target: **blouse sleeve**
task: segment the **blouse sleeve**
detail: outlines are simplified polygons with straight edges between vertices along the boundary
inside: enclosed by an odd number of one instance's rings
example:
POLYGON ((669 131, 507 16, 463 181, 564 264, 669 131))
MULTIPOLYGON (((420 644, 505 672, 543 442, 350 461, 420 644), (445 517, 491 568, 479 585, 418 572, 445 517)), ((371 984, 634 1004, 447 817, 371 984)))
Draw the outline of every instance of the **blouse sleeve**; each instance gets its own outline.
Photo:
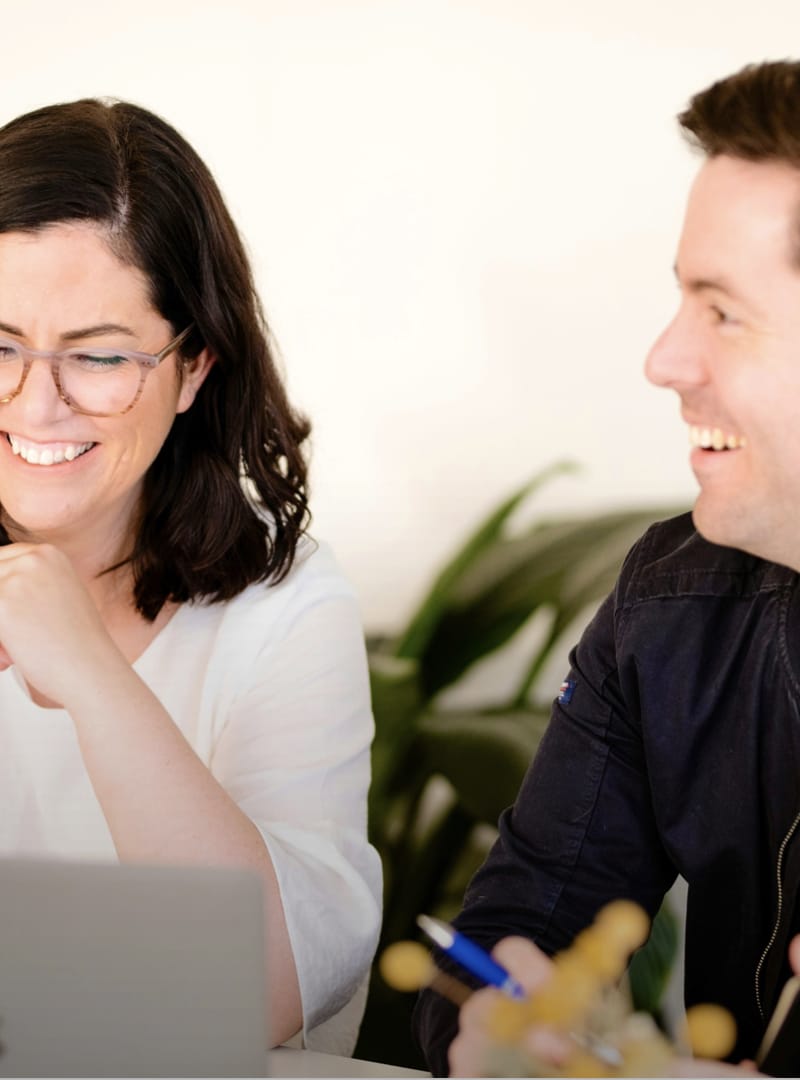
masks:
MULTIPOLYGON (((270 614, 257 600, 237 613, 236 625, 227 627, 227 644, 220 659, 230 686, 233 671, 239 673, 217 733, 210 764, 214 775, 261 832, 275 867, 297 971, 303 1007, 304 1036, 347 1006, 364 982, 377 944, 381 913, 381 875, 379 858, 367 840, 366 801, 370 775, 370 747, 373 731, 366 655, 357 602, 327 549, 321 548, 305 558, 282 584, 262 590, 269 594, 270 614)), ((327 1047, 342 1053, 352 1049, 359 1018, 352 1007, 341 1015, 347 1031, 336 1032, 333 1023, 325 1024, 327 1047)))

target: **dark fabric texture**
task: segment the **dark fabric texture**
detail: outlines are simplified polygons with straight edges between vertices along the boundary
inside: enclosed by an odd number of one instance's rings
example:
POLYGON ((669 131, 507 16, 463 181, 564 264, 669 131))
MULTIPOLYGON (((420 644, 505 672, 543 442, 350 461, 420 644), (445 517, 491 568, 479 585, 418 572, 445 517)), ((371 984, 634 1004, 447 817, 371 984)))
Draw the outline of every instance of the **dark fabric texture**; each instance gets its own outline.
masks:
MULTIPOLYGON (((570 673, 576 687, 568 704, 555 704, 548 729, 514 804, 501 818, 499 839, 468 888, 456 926, 488 949, 507 934, 524 934, 549 954, 564 948, 608 900, 631 897, 653 916, 678 873, 688 881, 685 1003, 717 1002, 735 1015, 740 1035, 731 1059, 754 1055, 784 980, 788 977, 787 943, 800 928, 800 912, 795 902, 800 878, 800 826, 786 842, 782 860, 782 914, 778 920, 777 868, 780 849, 800 809, 800 591, 794 571, 704 541, 687 515, 653 526, 629 553, 617 584, 570 655, 570 673)), ((422 992, 414 1016, 415 1033, 434 1075, 447 1075, 447 1049, 456 1032, 456 1009, 432 991, 422 992)))

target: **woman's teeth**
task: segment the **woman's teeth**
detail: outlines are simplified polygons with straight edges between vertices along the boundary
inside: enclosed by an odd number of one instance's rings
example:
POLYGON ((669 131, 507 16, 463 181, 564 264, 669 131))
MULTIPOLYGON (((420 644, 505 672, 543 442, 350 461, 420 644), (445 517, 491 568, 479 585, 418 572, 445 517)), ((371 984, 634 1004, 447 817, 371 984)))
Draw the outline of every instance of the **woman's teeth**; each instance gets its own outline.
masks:
POLYGON ((689 440, 691 446, 718 451, 723 450, 734 450, 746 447, 746 437, 725 432, 719 428, 708 428, 691 425, 689 429, 689 440))
POLYGON ((23 442, 14 435, 8 434, 7 437, 14 454, 21 457, 29 464, 48 466, 61 463, 65 461, 70 462, 80 456, 93 447, 96 443, 90 442, 78 444, 61 444, 55 448, 39 446, 23 442))

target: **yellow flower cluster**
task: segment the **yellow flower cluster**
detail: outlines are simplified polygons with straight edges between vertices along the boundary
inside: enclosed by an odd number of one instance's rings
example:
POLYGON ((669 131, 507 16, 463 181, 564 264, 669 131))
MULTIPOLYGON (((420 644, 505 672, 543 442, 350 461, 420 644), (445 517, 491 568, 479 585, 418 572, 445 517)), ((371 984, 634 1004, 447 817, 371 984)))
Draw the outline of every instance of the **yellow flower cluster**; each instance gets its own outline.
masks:
MULTIPOLYGON (((501 1049, 500 1059, 509 1064, 513 1047, 515 1071, 521 1074, 559 1076, 614 1076, 657 1075, 664 1070, 675 1052, 647 1015, 631 1015, 629 1004, 618 985, 626 969, 631 953, 646 941, 649 931, 649 918, 637 904, 620 899, 606 906, 591 925, 578 934, 571 946, 554 957, 551 978, 522 1002, 498 997, 490 1017, 489 1032, 495 1047, 501 1049), (559 1034, 560 1042, 541 1039, 543 1030, 559 1034)), ((491 1072, 496 1075, 497 1054, 490 1052, 491 1072)))
MULTIPOLYGON (((632 953, 647 940, 650 924, 646 913, 632 901, 616 900, 601 910, 593 923, 576 936, 570 947, 553 957, 552 973, 545 983, 524 999, 515 999, 498 993, 488 1020, 489 1047, 483 1076, 619 1077, 668 1075, 677 1051, 648 1015, 631 1012, 630 1001, 619 987, 632 953)), ((386 949, 380 959, 380 972, 387 983, 407 992, 428 985, 454 999, 463 1001, 467 991, 457 980, 438 972, 427 950, 416 942, 400 942, 386 949)), ((682 1051, 704 1058, 722 1058, 732 1050, 736 1035, 735 1022, 727 1011, 716 1005, 698 1005, 688 1011, 682 1051)))

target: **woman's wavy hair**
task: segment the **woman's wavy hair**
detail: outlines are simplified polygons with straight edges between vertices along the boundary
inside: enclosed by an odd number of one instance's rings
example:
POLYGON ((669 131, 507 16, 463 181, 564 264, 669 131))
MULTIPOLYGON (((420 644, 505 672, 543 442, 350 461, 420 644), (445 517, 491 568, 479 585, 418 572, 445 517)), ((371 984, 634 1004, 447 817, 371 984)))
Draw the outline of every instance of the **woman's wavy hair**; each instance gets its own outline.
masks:
POLYGON ((292 566, 298 542, 308 524, 307 467, 301 448, 311 429, 307 421, 290 407, 276 364, 245 249, 213 177, 192 147, 165 121, 143 108, 124 102, 87 99, 38 109, 0 127, 0 231, 37 231, 57 222, 93 222, 103 228, 116 255, 147 275, 153 305, 178 333, 190 324, 194 329, 180 350, 183 360, 194 358, 206 346, 216 359, 191 408, 178 415, 160 453, 146 474, 137 531, 131 556, 135 604, 144 617, 153 620, 166 601, 228 600, 254 581, 280 581, 292 566))

